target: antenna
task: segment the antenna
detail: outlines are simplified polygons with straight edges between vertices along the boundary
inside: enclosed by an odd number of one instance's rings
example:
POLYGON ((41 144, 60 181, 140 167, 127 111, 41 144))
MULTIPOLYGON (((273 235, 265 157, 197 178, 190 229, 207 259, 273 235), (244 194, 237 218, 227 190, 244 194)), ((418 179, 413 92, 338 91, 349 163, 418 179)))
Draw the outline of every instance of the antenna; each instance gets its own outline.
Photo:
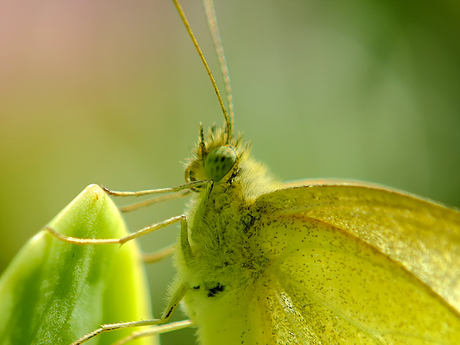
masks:
MULTIPOLYGON (((233 105, 229 102, 229 110, 231 107, 230 117, 229 117, 218 88, 214 78, 203 54, 193 33, 183 10, 178 0, 173 0, 175 6, 198 53, 201 59, 210 79, 217 96, 220 105, 226 122, 227 144, 233 136, 233 105)), ((228 69, 223 67, 220 56, 224 54, 217 29, 217 25, 214 10, 212 5, 213 20, 208 20, 210 26, 214 25, 217 31, 218 43, 213 43, 218 47, 220 46, 221 53, 218 51, 219 60, 224 78, 227 94, 227 101, 232 102, 231 90, 229 84, 228 69)), ((212 28, 211 33, 215 42, 216 38, 212 28)), ((208 8, 208 6, 205 2, 205 7, 208 8)), ((225 57, 222 58, 225 64, 225 57)))
MULTIPOLYGON (((225 55, 222 42, 217 23, 217 19, 215 11, 214 4, 213 0, 203 0, 209 27, 212 37, 218 59, 220 65, 226 93, 228 110, 231 124, 231 128, 233 131, 234 115, 234 111, 233 98, 229 73, 228 66, 225 55)), ((232 133, 230 133, 228 137, 232 137, 232 133)))

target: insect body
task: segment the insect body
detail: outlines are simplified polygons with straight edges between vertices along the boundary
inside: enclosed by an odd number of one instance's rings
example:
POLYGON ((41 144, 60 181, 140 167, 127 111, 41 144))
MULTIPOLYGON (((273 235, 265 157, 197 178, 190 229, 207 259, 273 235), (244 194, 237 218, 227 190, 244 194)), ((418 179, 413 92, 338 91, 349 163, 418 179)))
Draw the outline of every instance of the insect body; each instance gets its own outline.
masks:
POLYGON ((301 184, 296 187, 286 187, 271 178, 264 167, 254 162, 239 144, 224 144, 226 135, 223 131, 218 134, 210 132, 210 141, 197 143, 196 158, 187 169, 188 175, 211 181, 193 199, 188 212, 188 228, 181 238, 183 250, 176 253, 177 274, 175 285, 185 287, 184 302, 188 313, 198 328, 200 344, 287 344, 358 342, 373 344, 392 343, 406 344, 421 343, 454 344, 459 335, 458 296, 459 278, 454 268, 458 262, 460 216, 458 212, 418 198, 377 186, 333 182, 329 183, 301 184), (218 181, 206 174, 207 146, 216 165, 228 158, 215 152, 236 152, 233 166, 218 181), (440 260, 451 264, 439 266, 440 260))

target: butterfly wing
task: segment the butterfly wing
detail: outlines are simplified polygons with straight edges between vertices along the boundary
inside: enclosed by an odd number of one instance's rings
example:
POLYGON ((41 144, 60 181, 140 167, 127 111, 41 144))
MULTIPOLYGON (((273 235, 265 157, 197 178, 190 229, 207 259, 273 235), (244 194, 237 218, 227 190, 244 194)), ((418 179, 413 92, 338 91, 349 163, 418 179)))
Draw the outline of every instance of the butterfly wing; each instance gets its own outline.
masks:
POLYGON ((457 272, 460 262, 460 213, 456 210, 400 192, 361 185, 329 185, 323 184, 282 189, 259 197, 254 206, 254 214, 261 215, 252 230, 261 249, 270 260, 264 281, 257 298, 267 304, 259 309, 260 314, 271 313, 271 331, 274 335, 273 343, 284 343, 287 338, 294 344, 329 342, 374 343, 430 343, 455 344, 460 337, 460 279, 457 272))
POLYGON ((306 179, 283 182, 282 185, 283 189, 286 189, 294 187, 300 187, 331 186, 350 186, 355 187, 359 186, 390 191, 397 192, 403 194, 407 194, 407 193, 390 188, 380 184, 352 179, 330 178, 312 178, 310 179, 306 179))

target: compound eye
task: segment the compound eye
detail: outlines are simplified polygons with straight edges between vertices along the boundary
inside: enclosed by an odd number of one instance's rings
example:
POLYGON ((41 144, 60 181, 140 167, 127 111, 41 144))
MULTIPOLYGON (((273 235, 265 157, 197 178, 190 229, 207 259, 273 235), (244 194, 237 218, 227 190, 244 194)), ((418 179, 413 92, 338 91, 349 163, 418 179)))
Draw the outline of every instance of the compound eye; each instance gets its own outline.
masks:
POLYGON ((222 146, 215 149, 208 154, 205 160, 204 165, 205 172, 207 176, 211 179, 215 181, 220 181, 231 169, 235 163, 237 158, 236 151, 235 153, 234 149, 228 146, 222 146))

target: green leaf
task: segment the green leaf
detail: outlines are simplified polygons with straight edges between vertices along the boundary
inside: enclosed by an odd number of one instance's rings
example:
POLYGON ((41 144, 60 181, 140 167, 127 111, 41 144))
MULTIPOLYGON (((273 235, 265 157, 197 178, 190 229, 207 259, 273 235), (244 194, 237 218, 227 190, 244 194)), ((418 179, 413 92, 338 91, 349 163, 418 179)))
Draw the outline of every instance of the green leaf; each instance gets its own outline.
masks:
MULTIPOLYGON (((151 318, 150 303, 145 274, 137 244, 133 242, 120 246, 116 244, 108 245, 78 245, 62 242, 47 232, 41 231, 26 243, 0 279, 0 344, 50 344, 54 345, 69 344, 103 324, 124 321, 133 321, 151 318)), ((84 238, 119 238, 127 233, 124 222, 117 208, 106 194, 99 186, 90 185, 49 223, 52 228, 65 235, 84 238)), ((110 344, 130 334, 134 329, 126 329, 99 335, 87 344, 110 344)), ((144 338, 131 342, 140 345, 152 344, 152 338, 144 338)))

